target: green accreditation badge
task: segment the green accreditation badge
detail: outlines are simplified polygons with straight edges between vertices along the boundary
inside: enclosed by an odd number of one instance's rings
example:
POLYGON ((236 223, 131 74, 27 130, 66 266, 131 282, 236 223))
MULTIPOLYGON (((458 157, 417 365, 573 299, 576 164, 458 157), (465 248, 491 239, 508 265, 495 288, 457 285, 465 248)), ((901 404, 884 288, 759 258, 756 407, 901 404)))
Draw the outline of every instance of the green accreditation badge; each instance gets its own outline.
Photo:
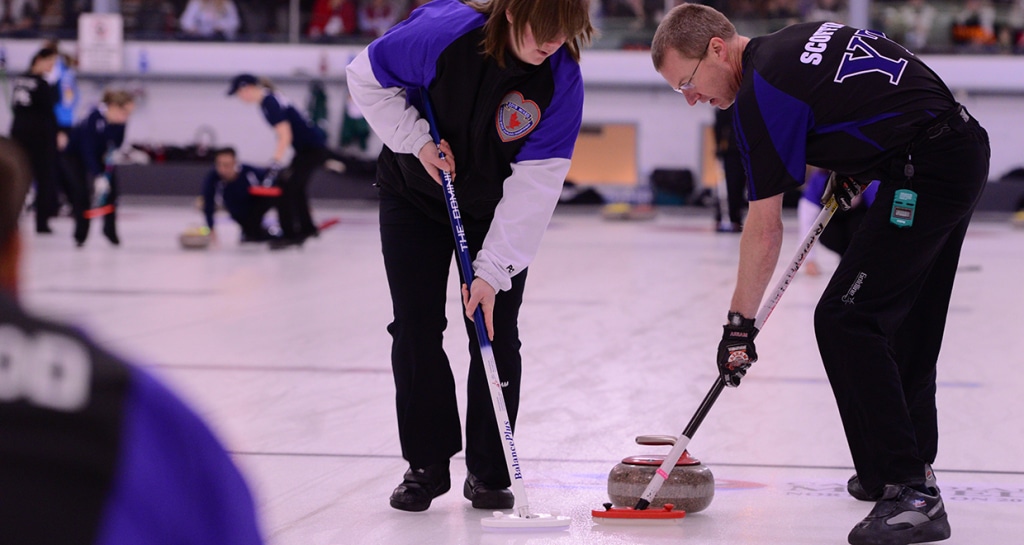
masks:
POLYGON ((917 193, 908 189, 900 189, 895 192, 893 204, 890 217, 890 223, 902 228, 912 226, 915 213, 917 198, 917 193))

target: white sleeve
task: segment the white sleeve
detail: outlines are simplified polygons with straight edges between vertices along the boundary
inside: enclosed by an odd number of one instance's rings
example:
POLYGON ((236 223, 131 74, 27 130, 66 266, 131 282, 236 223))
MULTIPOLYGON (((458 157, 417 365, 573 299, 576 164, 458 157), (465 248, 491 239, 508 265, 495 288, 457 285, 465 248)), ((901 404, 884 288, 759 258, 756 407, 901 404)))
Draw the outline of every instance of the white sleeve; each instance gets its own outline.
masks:
POLYGON ((432 141, 429 131, 429 124, 414 107, 407 105, 405 90, 397 87, 383 88, 375 77, 369 58, 367 47, 349 64, 346 70, 348 87, 352 99, 359 108, 372 129, 388 148, 397 153, 408 153, 416 155, 423 146, 432 141))
POLYGON ((512 164, 512 173, 504 182, 503 195, 496 208, 494 216, 481 249, 473 263, 475 276, 482 279, 499 291, 511 289, 511 278, 530 265, 537 254, 541 239, 549 223, 560 195, 564 181, 570 167, 570 160, 561 157, 541 160, 530 160, 512 164))

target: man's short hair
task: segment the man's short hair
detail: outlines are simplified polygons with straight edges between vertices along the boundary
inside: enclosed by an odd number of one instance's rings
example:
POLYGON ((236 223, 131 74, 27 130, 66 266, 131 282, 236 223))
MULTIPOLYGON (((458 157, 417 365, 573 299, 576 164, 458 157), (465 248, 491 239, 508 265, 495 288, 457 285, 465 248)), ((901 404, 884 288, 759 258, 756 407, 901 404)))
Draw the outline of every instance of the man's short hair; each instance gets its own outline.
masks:
POLYGON ((234 158, 238 157, 236 151, 232 146, 226 146, 220 148, 215 151, 214 156, 215 157, 222 155, 230 155, 234 158))
POLYGON ((717 37, 729 42, 736 34, 736 28, 723 14, 713 8, 704 5, 684 3, 669 11, 658 26, 652 42, 651 53, 655 69, 660 72, 668 51, 675 50, 683 57, 695 59, 702 58, 711 39, 717 37))
POLYGON ((31 177, 27 160, 23 151, 19 145, 5 137, 0 137, 0 252, 7 250, 7 246, 17 231, 18 223, 30 182, 31 177))

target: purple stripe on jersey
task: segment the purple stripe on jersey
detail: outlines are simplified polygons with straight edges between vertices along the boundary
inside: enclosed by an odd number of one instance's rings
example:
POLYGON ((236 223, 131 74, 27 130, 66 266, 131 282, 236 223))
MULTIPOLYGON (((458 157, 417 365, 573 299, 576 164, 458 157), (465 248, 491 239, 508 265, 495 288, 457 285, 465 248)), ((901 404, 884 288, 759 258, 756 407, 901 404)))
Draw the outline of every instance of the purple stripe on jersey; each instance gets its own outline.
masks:
POLYGON ((435 76, 437 59, 444 50, 459 37, 484 24, 486 16, 457 0, 434 0, 416 9, 408 19, 393 27, 383 36, 370 44, 368 53, 375 78, 382 87, 395 87, 406 88, 429 87, 435 76), (408 31, 399 31, 408 26, 408 31))
POLYGON ((884 151, 884 147, 861 132, 861 127, 867 126, 883 120, 900 116, 900 113, 886 113, 866 119, 853 121, 818 127, 813 131, 818 134, 825 134, 833 132, 843 132, 874 147, 880 151, 884 151))
POLYGON ((814 124, 812 111, 809 105, 773 86, 755 70, 754 75, 754 89, 760 112, 775 150, 790 176, 800 184, 804 181, 806 169, 806 146, 807 136, 814 124))
POLYGON ((203 422, 162 385, 143 371, 133 368, 130 389, 125 403, 120 452, 114 486, 106 506, 96 545, 163 544, 217 545, 230 544, 257 545, 262 543, 255 516, 253 499, 240 474, 217 440, 203 422))
POLYGON ((571 159, 582 121, 584 89, 579 66, 571 56, 567 47, 563 46, 550 57, 554 89, 550 105, 544 111, 537 129, 530 134, 515 159, 516 162, 557 158, 571 159))

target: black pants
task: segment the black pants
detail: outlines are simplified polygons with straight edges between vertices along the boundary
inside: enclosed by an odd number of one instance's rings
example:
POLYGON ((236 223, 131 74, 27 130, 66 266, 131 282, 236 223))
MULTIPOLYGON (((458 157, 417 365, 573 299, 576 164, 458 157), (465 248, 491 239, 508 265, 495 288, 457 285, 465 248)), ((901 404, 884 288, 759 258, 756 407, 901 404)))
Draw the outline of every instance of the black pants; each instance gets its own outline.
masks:
POLYGON ((858 205, 845 212, 837 211, 819 237, 819 243, 840 256, 844 255, 866 214, 868 206, 862 199, 858 205))
MULTIPOLYGON (((63 178, 64 184, 68 189, 75 221, 74 239, 80 244, 85 242, 88 236, 90 224, 90 219, 85 217, 85 212, 92 207, 94 180, 89 178, 82 160, 74 155, 61 153, 58 163, 60 176, 63 178)), ((103 216, 103 232, 109 239, 117 239, 116 222, 119 185, 116 174, 109 176, 110 190, 107 203, 113 205, 113 211, 103 216)))
MULTIPOLYGON (((932 139, 924 138, 915 143, 910 154, 915 173, 909 181, 899 175, 883 177, 878 193, 815 310, 815 329, 819 348, 838 406, 857 474, 866 492, 878 493, 885 484, 924 485, 923 465, 935 461, 938 439, 936 412, 936 366, 961 247, 972 214, 988 176, 990 149, 986 132, 974 120, 958 122, 932 139), (906 187, 919 194, 913 226, 901 228, 889 223, 895 192, 906 187)), ((901 172, 905 157, 892 170, 901 172)))
POLYGON ((264 240, 270 235, 263 224, 264 215, 272 208, 279 206, 278 202, 280 197, 244 195, 230 194, 225 191, 223 195, 224 203, 231 217, 239 226, 244 237, 249 240, 264 240))
POLYGON ((282 192, 278 202, 278 208, 279 220, 283 236, 287 238, 303 238, 316 234, 317 228, 311 217, 307 189, 311 178, 316 169, 322 166, 328 155, 325 148, 312 148, 295 152, 285 177, 281 184, 282 192))
MULTIPOLYGON (((383 255, 393 304, 394 320, 387 328, 393 339, 391 356, 395 382, 398 425, 403 457, 415 468, 446 462, 463 447, 453 374, 442 344, 447 322, 445 315, 447 298, 462 296, 448 289, 448 278, 454 252, 454 239, 450 225, 429 218, 403 198, 382 189, 380 208, 380 224, 383 255)), ((469 340, 470 362, 468 385, 466 425, 466 460, 468 471, 492 486, 509 486, 510 482, 504 456, 504 446, 499 437, 487 382, 472 321, 464 320, 469 340)), ((497 293, 494 311, 494 339, 492 344, 501 381, 507 410, 514 430, 519 403, 521 364, 518 318, 527 273, 525 269, 512 279, 512 289, 497 293)), ((481 247, 489 225, 467 222, 465 227, 472 257, 481 247)))

